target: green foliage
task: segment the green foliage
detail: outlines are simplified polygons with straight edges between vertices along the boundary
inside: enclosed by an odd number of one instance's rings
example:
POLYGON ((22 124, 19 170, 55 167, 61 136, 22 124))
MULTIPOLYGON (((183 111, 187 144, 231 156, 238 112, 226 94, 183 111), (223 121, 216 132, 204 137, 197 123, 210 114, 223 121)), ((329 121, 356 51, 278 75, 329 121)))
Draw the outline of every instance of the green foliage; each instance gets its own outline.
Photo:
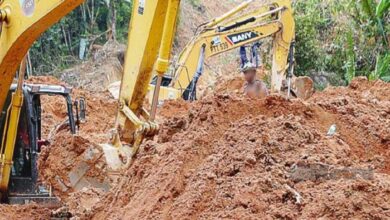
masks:
POLYGON ((128 25, 131 13, 132 1, 115 0, 88 0, 47 31, 35 42, 30 51, 35 74, 44 74, 69 67, 80 61, 78 57, 81 38, 86 38, 89 44, 87 48, 87 55, 91 44, 104 44, 110 36, 111 24, 110 15, 111 17, 110 1, 114 4, 116 11, 116 32, 117 40, 121 42, 127 40, 128 25))
POLYGON ((295 17, 296 21, 296 29, 299 30, 296 34, 296 59, 298 62, 296 68, 297 73, 304 76, 307 70, 320 69, 323 67, 323 63, 320 58, 323 54, 320 48, 320 43, 317 38, 318 34, 317 24, 319 24, 322 19, 319 17, 315 7, 310 1, 298 1, 296 4, 296 13, 295 17), (314 60, 316 62, 311 62, 314 60), (304 45, 306 46, 299 46, 304 45))
POLYGON ((307 0, 305 1, 296 1, 294 5, 296 25, 296 47, 297 75, 303 75, 316 76, 323 72, 337 74, 327 74, 333 77, 328 79, 328 82, 335 85, 341 85, 344 83, 334 79, 340 78, 349 83, 354 76, 368 76, 373 75, 372 79, 381 78, 386 71, 387 56, 384 54, 389 54, 388 33, 390 29, 388 10, 389 12, 390 0, 330 0, 326 1, 318 0, 307 0))
POLYGON ((375 71, 374 71, 370 74, 369 79, 372 80, 382 79, 383 81, 390 82, 390 53, 388 53, 384 55, 379 55, 377 58, 376 66, 375 71))
POLYGON ((345 66, 346 72, 345 78, 349 84, 356 75, 356 63, 354 47, 355 47, 352 30, 350 30, 347 34, 347 38, 346 55, 347 59, 346 64, 346 68, 345 66))
MULTIPOLYGON (((373 10, 375 6, 375 2, 372 0, 360 0, 360 4, 364 13, 368 16, 371 21, 374 22, 375 20, 375 15, 374 10, 373 10)), ((355 4, 358 4, 358 1, 355 1, 355 4)))
POLYGON ((117 21, 116 23, 118 28, 117 29, 117 37, 119 42, 123 42, 123 43, 127 42, 128 32, 128 28, 131 14, 133 1, 132 0, 128 1, 126 1, 118 0, 117 12, 117 16, 116 17, 117 21))
POLYGON ((381 0, 377 6, 376 9, 376 17, 380 18, 381 19, 383 18, 385 14, 389 11, 390 5, 390 0, 381 0))

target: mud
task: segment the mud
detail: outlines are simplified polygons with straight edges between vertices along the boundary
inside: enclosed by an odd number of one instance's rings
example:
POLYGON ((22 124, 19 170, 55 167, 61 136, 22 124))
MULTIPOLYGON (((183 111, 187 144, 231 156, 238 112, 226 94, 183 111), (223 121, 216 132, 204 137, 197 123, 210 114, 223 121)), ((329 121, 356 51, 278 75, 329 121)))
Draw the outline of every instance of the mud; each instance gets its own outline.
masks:
MULTIPOLYGON (((87 98, 88 114, 87 123, 81 125, 79 133, 73 137, 65 127, 53 133, 51 144, 41 153, 40 162, 41 180, 51 184, 65 206, 75 217, 83 219, 299 219, 327 218, 332 219, 390 219, 390 160, 389 149, 390 119, 390 85, 380 81, 370 82, 361 78, 355 79, 349 87, 329 88, 316 94, 308 101, 288 100, 275 94, 265 99, 252 100, 240 95, 239 79, 231 78, 216 86, 216 93, 210 94, 198 102, 168 101, 160 108, 158 121, 163 125, 156 139, 145 142, 130 169, 123 172, 117 180, 109 179, 97 145, 109 140, 110 130, 113 126, 116 112, 116 101, 107 93, 94 93, 78 90, 74 91, 76 96, 83 95, 87 98), (75 181, 69 174, 81 163, 89 167, 84 179, 75 181), (336 132, 331 135, 326 134, 332 125, 336 125, 336 132), (94 158, 84 159, 92 149, 94 158)), ((24 212, 37 218, 45 219, 53 211, 33 205, 13 208, 9 206, 0 206, 10 218, 24 212)), ((46 108, 47 118, 52 117, 59 121, 64 120, 62 108, 50 102, 46 108)))
MULTIPOLYGON (((120 79, 122 70, 117 52, 120 44, 111 49, 107 43, 102 50, 95 52, 92 60, 61 73, 61 79, 74 86, 73 99, 82 96, 87 97, 87 119, 76 135, 71 135, 66 123, 65 101, 60 97, 43 97, 43 135, 51 144, 44 147, 39 159, 40 180, 50 185, 63 204, 62 209, 56 210, 34 204, 19 206, 0 205, 0 219, 48 219, 65 210, 76 219, 390 219, 390 85, 380 81, 370 82, 362 78, 355 79, 349 87, 331 87, 305 101, 289 100, 275 94, 265 99, 253 100, 240 95, 243 82, 238 70, 237 52, 233 51, 221 57, 208 60, 204 76, 199 84, 202 100, 192 103, 181 101, 168 101, 160 108, 158 121, 162 124, 160 134, 154 139, 144 143, 129 170, 125 170, 118 179, 109 179, 98 143, 109 143, 117 109, 117 102, 106 90, 109 84, 120 79), (335 134, 327 135, 329 128, 333 125, 337 126, 335 134), (84 170, 82 179, 75 171, 84 170)), ((187 17, 179 25, 180 38, 175 43, 175 52, 180 51, 192 36, 197 25, 212 18, 242 1, 231 1, 222 6, 216 1, 202 1, 199 7, 184 6, 182 12, 187 17)), ((52 77, 39 77, 28 80, 31 83, 66 84, 52 77)))
POLYGON ((48 208, 41 207, 35 204, 30 204, 32 205, 22 205, 24 206, 16 205, 13 206, 9 205, 0 205, 0 215, 1 213, 0 219, 9 219, 7 220, 14 219, 26 220, 37 219, 50 219, 51 214, 51 210, 47 209, 48 208))
POLYGON ((349 88, 331 88, 322 93, 318 93, 307 102, 296 100, 289 101, 279 96, 271 96, 263 100, 252 100, 233 94, 219 94, 211 95, 198 102, 190 104, 167 103, 160 112, 166 119, 158 140, 146 143, 133 164, 116 187, 102 199, 101 203, 95 205, 93 213, 83 217, 97 219, 249 219, 300 219, 323 218, 385 219, 390 217, 389 205, 390 189, 388 144, 389 124, 389 85, 382 82, 368 82, 362 79, 356 79, 349 88), (335 123, 338 131, 332 136, 327 136, 328 128, 335 123), (303 167, 306 169, 302 174, 296 172, 303 167))
POLYGON ((389 84, 382 81, 369 82, 364 78, 356 78, 348 88, 343 87, 335 88, 329 88, 323 93, 319 93, 312 97, 310 101, 315 103, 326 111, 336 115, 337 118, 335 123, 339 128, 340 139, 341 138, 352 147, 351 150, 354 156, 359 158, 360 161, 371 162, 375 168, 390 175, 390 105, 389 84))
POLYGON ((44 147, 41 153, 39 162, 40 180, 51 185, 54 189, 56 195, 65 200, 69 197, 69 193, 80 190, 91 185, 102 187, 103 189, 108 190, 108 186, 111 180, 105 175, 105 165, 102 158, 103 154, 99 149, 98 144, 109 143, 111 136, 110 131, 114 126, 115 118, 117 110, 117 103, 108 92, 91 92, 74 88, 72 98, 82 97, 86 97, 87 109, 87 114, 86 121, 80 124, 76 135, 71 134, 69 127, 66 123, 67 118, 65 102, 61 102, 62 97, 44 97, 43 112, 43 117, 42 121, 46 124, 43 130, 51 145, 44 147), (86 172, 85 177, 91 179, 79 179, 78 172, 86 172))

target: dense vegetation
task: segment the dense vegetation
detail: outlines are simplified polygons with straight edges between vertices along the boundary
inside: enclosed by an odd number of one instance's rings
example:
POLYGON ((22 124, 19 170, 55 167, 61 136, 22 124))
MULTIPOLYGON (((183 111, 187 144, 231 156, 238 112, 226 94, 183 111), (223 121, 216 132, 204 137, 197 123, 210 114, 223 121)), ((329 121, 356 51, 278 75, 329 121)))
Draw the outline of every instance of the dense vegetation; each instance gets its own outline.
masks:
POLYGON ((60 69, 66 68, 80 61, 80 49, 86 44, 86 55, 82 58, 86 57, 93 44, 102 44, 108 40, 113 40, 124 41, 127 37, 128 27, 128 23, 130 16, 132 0, 88 0, 87 1, 43 34, 41 38, 34 44, 30 51, 32 65, 36 74, 48 73, 60 69))
MULTIPOLYGON (((390 19, 388 11, 390 4, 390 0, 383 0, 379 1, 371 0, 306 0, 304 1, 298 1, 294 4, 297 34, 296 32, 296 41, 297 49, 296 53, 297 65, 297 73, 301 75, 309 75, 313 77, 324 77, 333 84, 337 85, 350 82, 353 77, 358 76, 366 76, 373 80, 380 78, 390 82, 390 62, 389 43, 390 19)), ((322 80, 316 80, 318 83, 322 80)))
MULTIPOLYGON (((318 89, 322 88, 329 82, 335 85, 341 85, 349 83, 354 76, 366 76, 373 80, 380 78, 390 82, 390 52, 389 45, 390 17, 389 12, 390 0, 299 0, 294 2, 296 25, 296 75, 308 75, 316 79, 318 89)), ((30 52, 35 73, 40 74, 62 69, 81 61, 79 51, 86 44, 86 57, 93 44, 102 44, 108 40, 117 40, 124 43, 127 33, 129 16, 132 0, 88 0, 82 5, 48 31, 35 43, 30 52)), ((187 0, 194 7, 202 2, 195 0, 187 0)))

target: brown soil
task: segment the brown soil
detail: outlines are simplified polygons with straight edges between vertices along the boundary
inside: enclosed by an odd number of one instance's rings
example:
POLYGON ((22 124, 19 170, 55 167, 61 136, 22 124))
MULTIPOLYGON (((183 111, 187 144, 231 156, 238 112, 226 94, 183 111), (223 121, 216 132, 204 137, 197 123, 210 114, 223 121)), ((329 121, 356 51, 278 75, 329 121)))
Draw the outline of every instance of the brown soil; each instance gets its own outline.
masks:
POLYGON ((42 219, 50 219, 51 212, 48 208, 41 207, 35 204, 30 204, 32 205, 22 205, 24 206, 16 205, 0 205, 0 219, 5 220, 11 220, 15 219, 21 220, 42 219))
POLYGON ((329 218, 333 219, 348 218, 372 218, 383 219, 390 218, 390 179, 388 171, 389 161, 388 149, 389 145, 389 85, 382 82, 371 83, 361 79, 356 79, 349 88, 331 88, 322 93, 317 93, 308 103, 297 100, 288 101, 278 96, 272 96, 262 100, 252 100, 233 94, 222 93, 208 96, 203 100, 190 104, 171 102, 167 103, 160 112, 166 118, 158 140, 146 142, 131 168, 124 174, 119 183, 94 206, 93 210, 84 216, 85 218, 102 219, 227 219, 270 219, 279 218, 294 219, 329 218), (327 131, 332 124, 336 124, 338 129, 335 135, 327 137, 327 131))
MULTIPOLYGON (((359 78, 353 81, 350 87, 331 88, 316 94, 308 101, 288 100, 276 95, 257 100, 249 99, 240 95, 240 78, 221 80, 216 92, 197 102, 169 101, 159 111, 162 128, 158 137, 145 143, 130 168, 116 181, 107 178, 106 170, 97 144, 108 142, 116 111, 116 103, 108 93, 93 93, 75 89, 75 96, 87 96, 88 110, 88 122, 82 125, 78 135, 72 136, 66 127, 55 132, 48 147, 42 153, 40 159, 40 172, 42 180, 52 185, 56 193, 73 215, 85 219, 262 219, 286 218, 293 219, 329 218, 382 219, 390 218, 390 157, 389 153, 390 115, 390 85, 380 81, 372 82, 359 78), (110 190, 73 186, 68 174, 81 162, 85 162, 85 154, 92 149, 97 151, 97 158, 89 160, 87 176, 103 183, 109 181, 110 190), (327 136, 328 128, 334 124, 338 127, 334 136, 327 136)), ((29 217, 44 219, 53 211, 36 205, 23 206, 0 206, 0 210, 10 219, 29 217)), ((65 120, 64 109, 54 104, 56 100, 46 100, 44 120, 52 117, 56 123, 65 120)))
POLYGON ((61 81, 54 77, 50 76, 34 76, 25 81, 27 82, 25 83, 34 84, 40 84, 55 85, 68 86, 65 82, 61 81))
POLYGON ((92 149, 98 149, 97 144, 108 143, 110 139, 110 130, 114 127, 114 123, 117 110, 117 103, 108 92, 91 92, 78 89, 73 90, 73 97, 85 97, 87 105, 87 115, 86 122, 80 125, 80 129, 78 130, 76 135, 72 135, 68 127, 63 123, 67 118, 65 102, 61 97, 44 97, 43 112, 43 117, 42 121, 46 124, 42 132, 46 133, 51 145, 44 147, 40 156, 39 164, 40 170, 40 179, 44 182, 51 184, 56 191, 56 195, 61 197, 62 199, 66 199, 70 193, 80 189, 71 184, 69 173, 81 162, 86 162, 93 167, 87 171, 86 176, 91 177, 95 177, 100 182, 108 181, 104 176, 104 164, 98 162, 103 160, 101 152, 95 152, 93 160, 85 160, 85 156, 92 149))
POLYGON ((317 103, 321 108, 338 116, 336 124, 340 124, 340 134, 341 138, 354 148, 352 148, 353 155, 360 158, 360 160, 370 162, 377 164, 377 168, 390 175, 390 105, 389 84, 381 81, 369 82, 364 78, 356 78, 348 88, 341 87, 337 88, 329 88, 323 93, 316 94, 310 101, 317 103))
MULTIPOLYGON (((72 204, 79 202, 88 209, 88 205, 84 202, 83 198, 87 198, 88 193, 83 193, 83 197, 78 200, 71 196, 76 191, 84 189, 73 188, 69 178, 69 174, 79 162, 84 162, 83 158, 86 152, 91 149, 97 149, 96 145, 100 143, 108 143, 110 138, 110 130, 114 127, 114 123, 117 110, 117 101, 112 98, 109 92, 94 92, 78 89, 73 89, 72 94, 72 98, 85 97, 87 105, 87 118, 86 122, 82 124, 76 135, 72 135, 68 126, 64 123, 67 119, 66 103, 63 97, 55 96, 42 96, 42 130, 43 138, 49 140, 50 146, 44 146, 40 155, 39 165, 40 181, 52 186, 56 196, 73 208, 72 204)), ((0 205, 1 219, 49 219, 53 210, 36 205, 16 206, 10 206, 0 205)), ((93 168, 86 173, 86 176, 91 177, 101 182, 108 181, 104 174, 104 162, 100 163, 101 158, 97 158, 93 162, 93 168)), ((26 83, 35 84, 45 84, 70 86, 53 77, 43 76, 30 78, 26 83)))

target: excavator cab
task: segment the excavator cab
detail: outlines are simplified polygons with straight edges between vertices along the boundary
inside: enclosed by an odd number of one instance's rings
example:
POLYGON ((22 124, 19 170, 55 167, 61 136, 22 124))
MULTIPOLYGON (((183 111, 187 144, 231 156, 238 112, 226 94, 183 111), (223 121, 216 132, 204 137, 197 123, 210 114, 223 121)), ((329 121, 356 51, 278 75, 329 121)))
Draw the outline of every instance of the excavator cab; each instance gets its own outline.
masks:
MULTIPOLYGON (((2 199, 11 204, 24 204, 32 201, 42 203, 52 204, 56 199, 52 196, 50 188, 43 186, 38 183, 38 170, 37 163, 39 154, 41 150, 42 146, 49 146, 49 141, 43 137, 42 130, 42 112, 41 97, 46 95, 53 96, 63 96, 66 103, 66 109, 68 118, 66 123, 71 133, 76 134, 76 122, 74 116, 72 99, 70 95, 71 89, 63 86, 45 85, 33 85, 25 84, 23 87, 24 98, 20 116, 14 152, 13 161, 9 186, 8 195, 4 195, 2 199)), ((6 129, 7 111, 11 101, 11 94, 16 90, 16 85, 13 84, 8 95, 6 102, 0 117, 0 131, 3 136, 7 133, 6 129)))

